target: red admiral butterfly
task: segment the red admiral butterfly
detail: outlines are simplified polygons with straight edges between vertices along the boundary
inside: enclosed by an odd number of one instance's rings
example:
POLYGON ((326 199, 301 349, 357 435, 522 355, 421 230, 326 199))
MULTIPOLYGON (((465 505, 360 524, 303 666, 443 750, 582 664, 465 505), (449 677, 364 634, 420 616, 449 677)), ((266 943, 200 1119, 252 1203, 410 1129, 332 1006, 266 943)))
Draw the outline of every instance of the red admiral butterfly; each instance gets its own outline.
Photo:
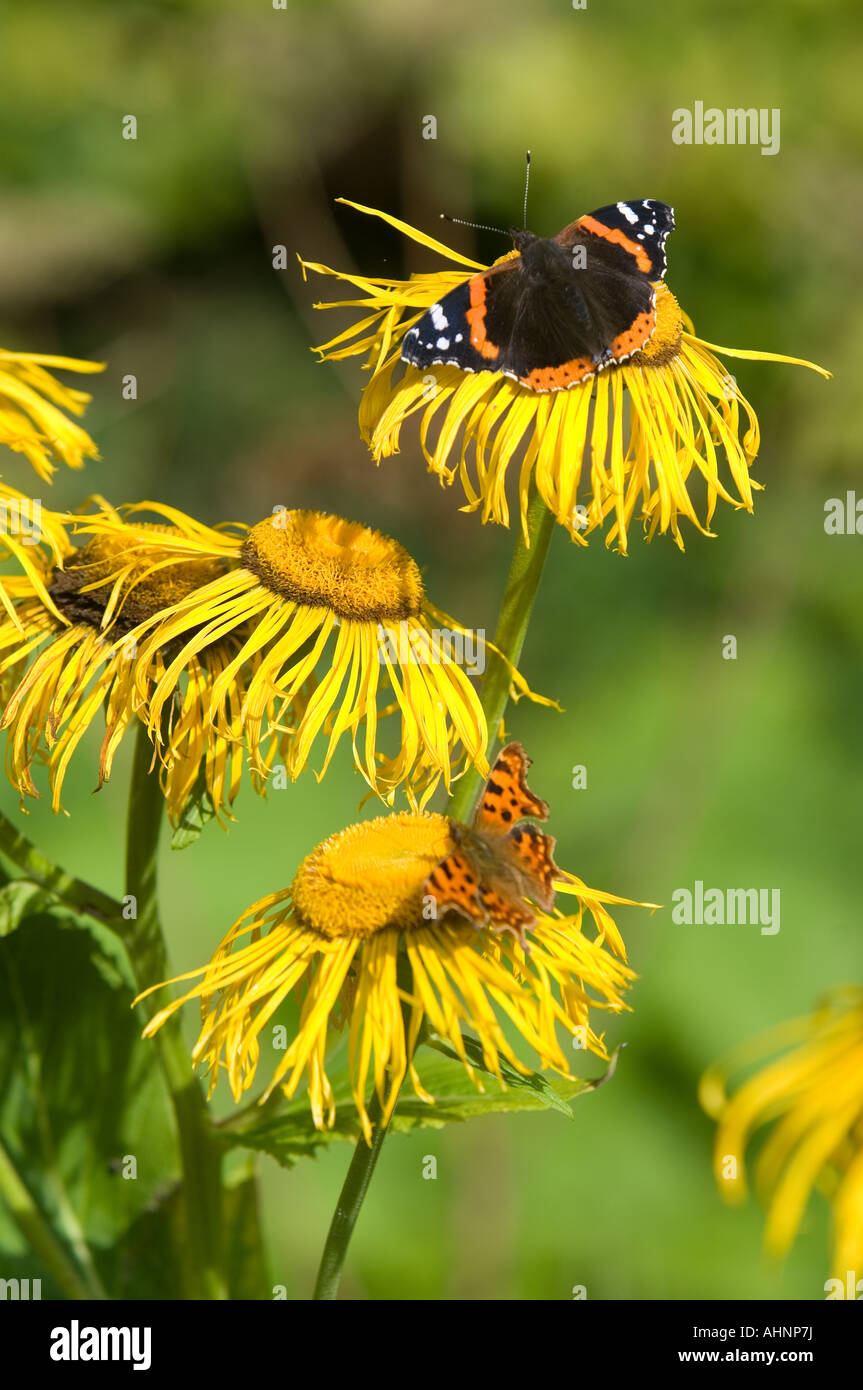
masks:
POLYGON ((665 242, 674 225, 673 209, 664 203, 649 199, 630 203, 620 202, 579 218, 552 238, 541 238, 525 230, 510 230, 518 254, 489 268, 449 292, 404 336, 401 359, 419 368, 442 364, 454 365, 467 372, 494 371, 512 377, 538 393, 570 388, 629 358, 649 341, 656 329, 656 283, 666 275, 665 242))

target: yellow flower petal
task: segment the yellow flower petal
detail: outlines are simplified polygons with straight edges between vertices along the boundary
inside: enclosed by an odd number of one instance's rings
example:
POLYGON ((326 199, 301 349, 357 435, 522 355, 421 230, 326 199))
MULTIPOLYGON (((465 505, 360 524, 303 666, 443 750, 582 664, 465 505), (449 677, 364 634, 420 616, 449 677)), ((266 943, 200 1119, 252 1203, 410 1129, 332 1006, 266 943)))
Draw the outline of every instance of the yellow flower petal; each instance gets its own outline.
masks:
POLYGON ((53 368, 85 374, 103 371, 105 364, 47 354, 22 353, 0 350, 0 443, 26 456, 40 478, 48 482, 56 469, 55 459, 60 459, 73 469, 82 468, 85 458, 99 459, 98 449, 85 430, 68 419, 68 414, 81 416, 92 398, 88 393, 63 385, 46 368, 53 368))

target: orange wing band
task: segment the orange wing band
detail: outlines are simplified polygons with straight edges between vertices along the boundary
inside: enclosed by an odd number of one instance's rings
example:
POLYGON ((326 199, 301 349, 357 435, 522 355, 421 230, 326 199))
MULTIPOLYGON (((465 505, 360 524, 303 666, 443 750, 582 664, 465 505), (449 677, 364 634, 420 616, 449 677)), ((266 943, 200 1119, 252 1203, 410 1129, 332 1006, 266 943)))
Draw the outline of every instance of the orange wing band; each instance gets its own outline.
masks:
POLYGON ((465 315, 470 328, 471 345, 480 356, 491 361, 499 356, 500 349, 487 339, 485 320, 486 312, 486 286, 484 276, 480 275, 472 278, 469 283, 470 307, 465 315))
POLYGON ((576 225, 585 230, 608 241, 619 245, 628 253, 634 257, 639 269, 646 274, 651 270, 652 261, 643 246, 627 237, 619 228, 609 228, 588 215, 578 220, 576 225))

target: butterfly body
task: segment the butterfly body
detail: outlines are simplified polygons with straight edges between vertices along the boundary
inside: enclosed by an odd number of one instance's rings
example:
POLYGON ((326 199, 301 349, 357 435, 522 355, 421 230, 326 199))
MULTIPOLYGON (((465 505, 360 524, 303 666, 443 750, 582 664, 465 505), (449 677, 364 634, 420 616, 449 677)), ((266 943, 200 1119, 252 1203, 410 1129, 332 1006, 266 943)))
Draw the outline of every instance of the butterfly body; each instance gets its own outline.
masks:
POLYGON ((449 829, 455 848, 429 875, 423 891, 434 899, 438 917, 451 910, 467 918, 478 929, 488 926, 497 931, 510 931, 526 946, 525 932, 535 924, 534 902, 548 912, 554 904, 554 877, 560 875, 553 858, 555 841, 524 817, 546 820, 549 808, 527 788, 526 770, 530 763, 519 743, 511 743, 501 751, 488 780, 471 826, 450 820, 449 829))
POLYGON ((666 268, 664 243, 674 224, 673 209, 652 199, 608 206, 576 220, 551 239, 526 231, 511 231, 517 253, 451 290, 406 333, 402 346, 402 359, 418 368, 449 363, 469 372, 497 371, 540 393, 571 388, 610 366, 625 362, 651 339, 656 326, 656 281, 663 279, 666 268))
POLYGON ((492 884, 500 891, 515 897, 528 897, 534 890, 534 882, 528 869, 521 859, 518 848, 509 831, 499 833, 490 829, 479 831, 455 822, 450 822, 450 833, 455 843, 479 871, 481 882, 492 884))

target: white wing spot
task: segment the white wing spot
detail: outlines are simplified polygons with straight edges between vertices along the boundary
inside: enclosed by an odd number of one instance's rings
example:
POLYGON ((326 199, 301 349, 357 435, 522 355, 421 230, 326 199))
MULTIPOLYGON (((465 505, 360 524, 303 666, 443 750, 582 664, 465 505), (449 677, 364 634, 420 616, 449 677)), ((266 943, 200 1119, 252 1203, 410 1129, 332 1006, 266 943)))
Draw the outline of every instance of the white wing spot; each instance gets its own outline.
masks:
POLYGON ((647 235, 653 235, 655 232, 655 227, 652 223, 645 225, 645 231, 647 235))
POLYGON ((440 350, 447 350, 450 345, 449 338, 441 337, 437 339, 436 347, 440 350))
POLYGON ((461 333, 457 333, 454 340, 457 344, 463 340, 463 336, 461 333))
POLYGON ((638 216, 629 205, 623 202, 617 202, 617 208, 630 224, 635 224, 638 220, 638 216))
POLYGON ((431 307, 430 313, 433 325, 439 331, 448 327, 448 321, 439 302, 431 307))

